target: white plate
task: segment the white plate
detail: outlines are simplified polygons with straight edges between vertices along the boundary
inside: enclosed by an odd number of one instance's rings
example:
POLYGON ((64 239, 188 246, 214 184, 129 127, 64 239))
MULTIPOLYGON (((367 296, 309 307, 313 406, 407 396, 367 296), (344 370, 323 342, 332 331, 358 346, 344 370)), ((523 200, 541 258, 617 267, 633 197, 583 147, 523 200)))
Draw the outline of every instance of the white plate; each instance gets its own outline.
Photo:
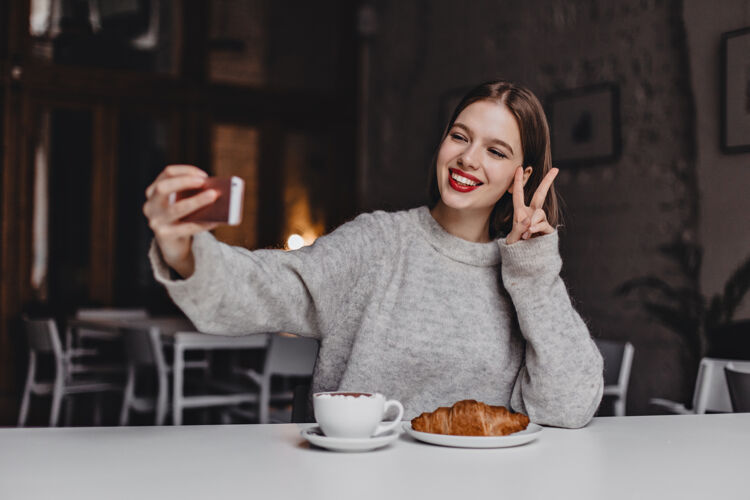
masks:
POLYGON ((526 429, 506 436, 463 436, 438 434, 416 431, 412 429, 411 422, 404 422, 403 427, 406 433, 418 440, 428 443, 437 445, 453 447, 474 448, 491 448, 510 447, 522 445, 530 442, 538 438, 543 428, 539 424, 529 423, 526 429))
POLYGON ((317 425, 301 430, 301 436, 314 445, 336 451, 356 452, 359 451, 368 451, 383 447, 398 439, 400 432, 397 428, 390 431, 372 438, 337 438, 325 436, 317 425))

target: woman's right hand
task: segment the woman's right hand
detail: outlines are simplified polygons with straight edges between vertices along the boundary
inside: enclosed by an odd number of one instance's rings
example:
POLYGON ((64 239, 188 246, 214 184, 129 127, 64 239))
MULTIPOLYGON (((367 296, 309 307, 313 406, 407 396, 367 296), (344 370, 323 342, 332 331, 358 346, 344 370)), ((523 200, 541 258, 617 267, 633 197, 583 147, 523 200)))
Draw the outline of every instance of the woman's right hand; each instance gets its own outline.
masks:
POLYGON ((207 177, 206 173, 195 166, 187 165, 168 165, 146 190, 146 201, 143 207, 143 211, 155 236, 156 241, 167 264, 185 279, 194 273, 194 257, 192 251, 192 235, 215 228, 218 224, 214 223, 179 222, 181 218, 204 206, 211 204, 219 194, 214 190, 206 190, 194 196, 169 204, 170 194, 182 191, 202 187, 207 177))

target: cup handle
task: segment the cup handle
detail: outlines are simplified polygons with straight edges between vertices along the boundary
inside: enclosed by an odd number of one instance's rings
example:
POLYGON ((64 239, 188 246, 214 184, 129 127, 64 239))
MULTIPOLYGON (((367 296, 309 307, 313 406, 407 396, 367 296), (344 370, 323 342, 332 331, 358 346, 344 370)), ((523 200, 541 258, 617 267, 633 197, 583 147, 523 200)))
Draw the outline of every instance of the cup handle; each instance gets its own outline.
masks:
POLYGON ((389 408, 394 407, 398 408, 398 414, 396 418, 392 421, 386 424, 379 424, 376 430, 375 435, 387 432, 397 427, 401 422, 404 413, 404 409, 402 405, 399 401, 395 400, 389 400, 385 403, 383 415, 384 415, 388 412, 389 408))

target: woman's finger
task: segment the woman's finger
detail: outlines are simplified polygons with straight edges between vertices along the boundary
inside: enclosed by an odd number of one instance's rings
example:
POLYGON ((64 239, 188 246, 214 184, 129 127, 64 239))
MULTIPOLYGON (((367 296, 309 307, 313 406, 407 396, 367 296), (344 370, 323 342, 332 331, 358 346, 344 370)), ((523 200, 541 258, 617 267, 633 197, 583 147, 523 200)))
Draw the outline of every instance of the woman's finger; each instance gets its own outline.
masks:
POLYGON ((219 194, 216 190, 209 189, 196 195, 176 202, 169 207, 167 218, 167 222, 172 222, 177 221, 187 215, 203 207, 211 204, 217 199, 219 194))
POLYGON ((214 229, 214 228, 218 227, 219 223, 197 223, 187 222, 189 223, 184 223, 173 226, 174 228, 174 236, 179 237, 185 237, 192 236, 201 232, 214 229))
POLYGON ((163 224, 153 228, 157 241, 174 241, 189 237, 204 231, 213 229, 218 226, 218 223, 204 223, 184 222, 186 223, 170 224, 163 224))
POLYGON ((530 221, 530 226, 533 226, 540 223, 540 222, 545 221, 547 219, 545 211, 541 208, 538 208, 533 211, 530 221))
POLYGON ((560 170, 556 168, 552 168, 545 176, 534 194, 530 203, 530 206, 534 208, 538 208, 543 207, 544 201, 551 186, 553 182, 559 171, 560 170))
POLYGON ((553 230, 547 220, 546 214, 542 208, 538 208, 533 211, 530 219, 530 223, 523 234, 521 239, 528 239, 539 234, 550 234, 553 230))
POLYGON ((209 175, 204 171, 192 165, 180 164, 172 164, 164 168, 157 177, 154 182, 154 183, 165 179, 182 175, 193 175, 205 178, 209 175))
POLYGON ((169 165, 163 170, 146 190, 147 197, 150 197, 154 186, 165 179, 182 176, 191 176, 200 177, 204 179, 208 177, 208 174, 204 171, 192 165, 175 164, 169 165))
POLYGON ((514 209, 517 213, 521 211, 525 206, 524 202, 523 185, 523 169, 520 165, 515 172, 512 196, 513 200, 514 209))
POLYGON ((185 164, 170 164, 164 169, 160 175, 167 177, 175 177, 183 175, 192 175, 201 176, 205 178, 209 175, 201 169, 193 165, 185 164))
POLYGON ((547 234, 554 232, 554 228, 545 220, 545 221, 530 227, 529 230, 532 234, 542 233, 547 234))
POLYGON ((156 181, 147 188, 146 193, 146 197, 150 199, 155 198, 163 199, 176 192, 191 189, 196 189, 202 187, 205 182, 205 177, 193 175, 181 175, 183 176, 165 178, 156 181))

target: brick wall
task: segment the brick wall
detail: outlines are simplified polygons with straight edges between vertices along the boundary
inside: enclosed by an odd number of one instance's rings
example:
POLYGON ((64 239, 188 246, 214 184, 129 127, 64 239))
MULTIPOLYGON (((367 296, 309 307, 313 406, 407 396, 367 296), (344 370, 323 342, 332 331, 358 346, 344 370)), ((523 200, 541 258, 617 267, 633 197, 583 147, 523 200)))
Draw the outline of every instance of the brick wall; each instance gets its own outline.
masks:
POLYGON ((594 0, 569 3, 534 0, 447 2, 381 0, 375 5, 380 27, 371 42, 372 57, 369 134, 369 187, 362 202, 365 209, 409 207, 423 202, 428 165, 442 126, 440 104, 448 91, 501 77, 526 83, 542 100, 553 91, 612 81, 620 86, 623 154, 615 163, 561 171, 557 184, 567 204, 566 230, 563 239, 564 276, 576 305, 596 337, 631 340, 636 349, 630 389, 629 413, 649 413, 647 398, 657 396, 689 400, 695 372, 679 337, 653 323, 634 301, 613 296, 614 288, 628 278, 653 273, 676 283, 685 282, 677 266, 657 253, 658 246, 674 239, 696 240, 699 228, 693 100, 691 90, 681 2, 662 0, 594 0))

